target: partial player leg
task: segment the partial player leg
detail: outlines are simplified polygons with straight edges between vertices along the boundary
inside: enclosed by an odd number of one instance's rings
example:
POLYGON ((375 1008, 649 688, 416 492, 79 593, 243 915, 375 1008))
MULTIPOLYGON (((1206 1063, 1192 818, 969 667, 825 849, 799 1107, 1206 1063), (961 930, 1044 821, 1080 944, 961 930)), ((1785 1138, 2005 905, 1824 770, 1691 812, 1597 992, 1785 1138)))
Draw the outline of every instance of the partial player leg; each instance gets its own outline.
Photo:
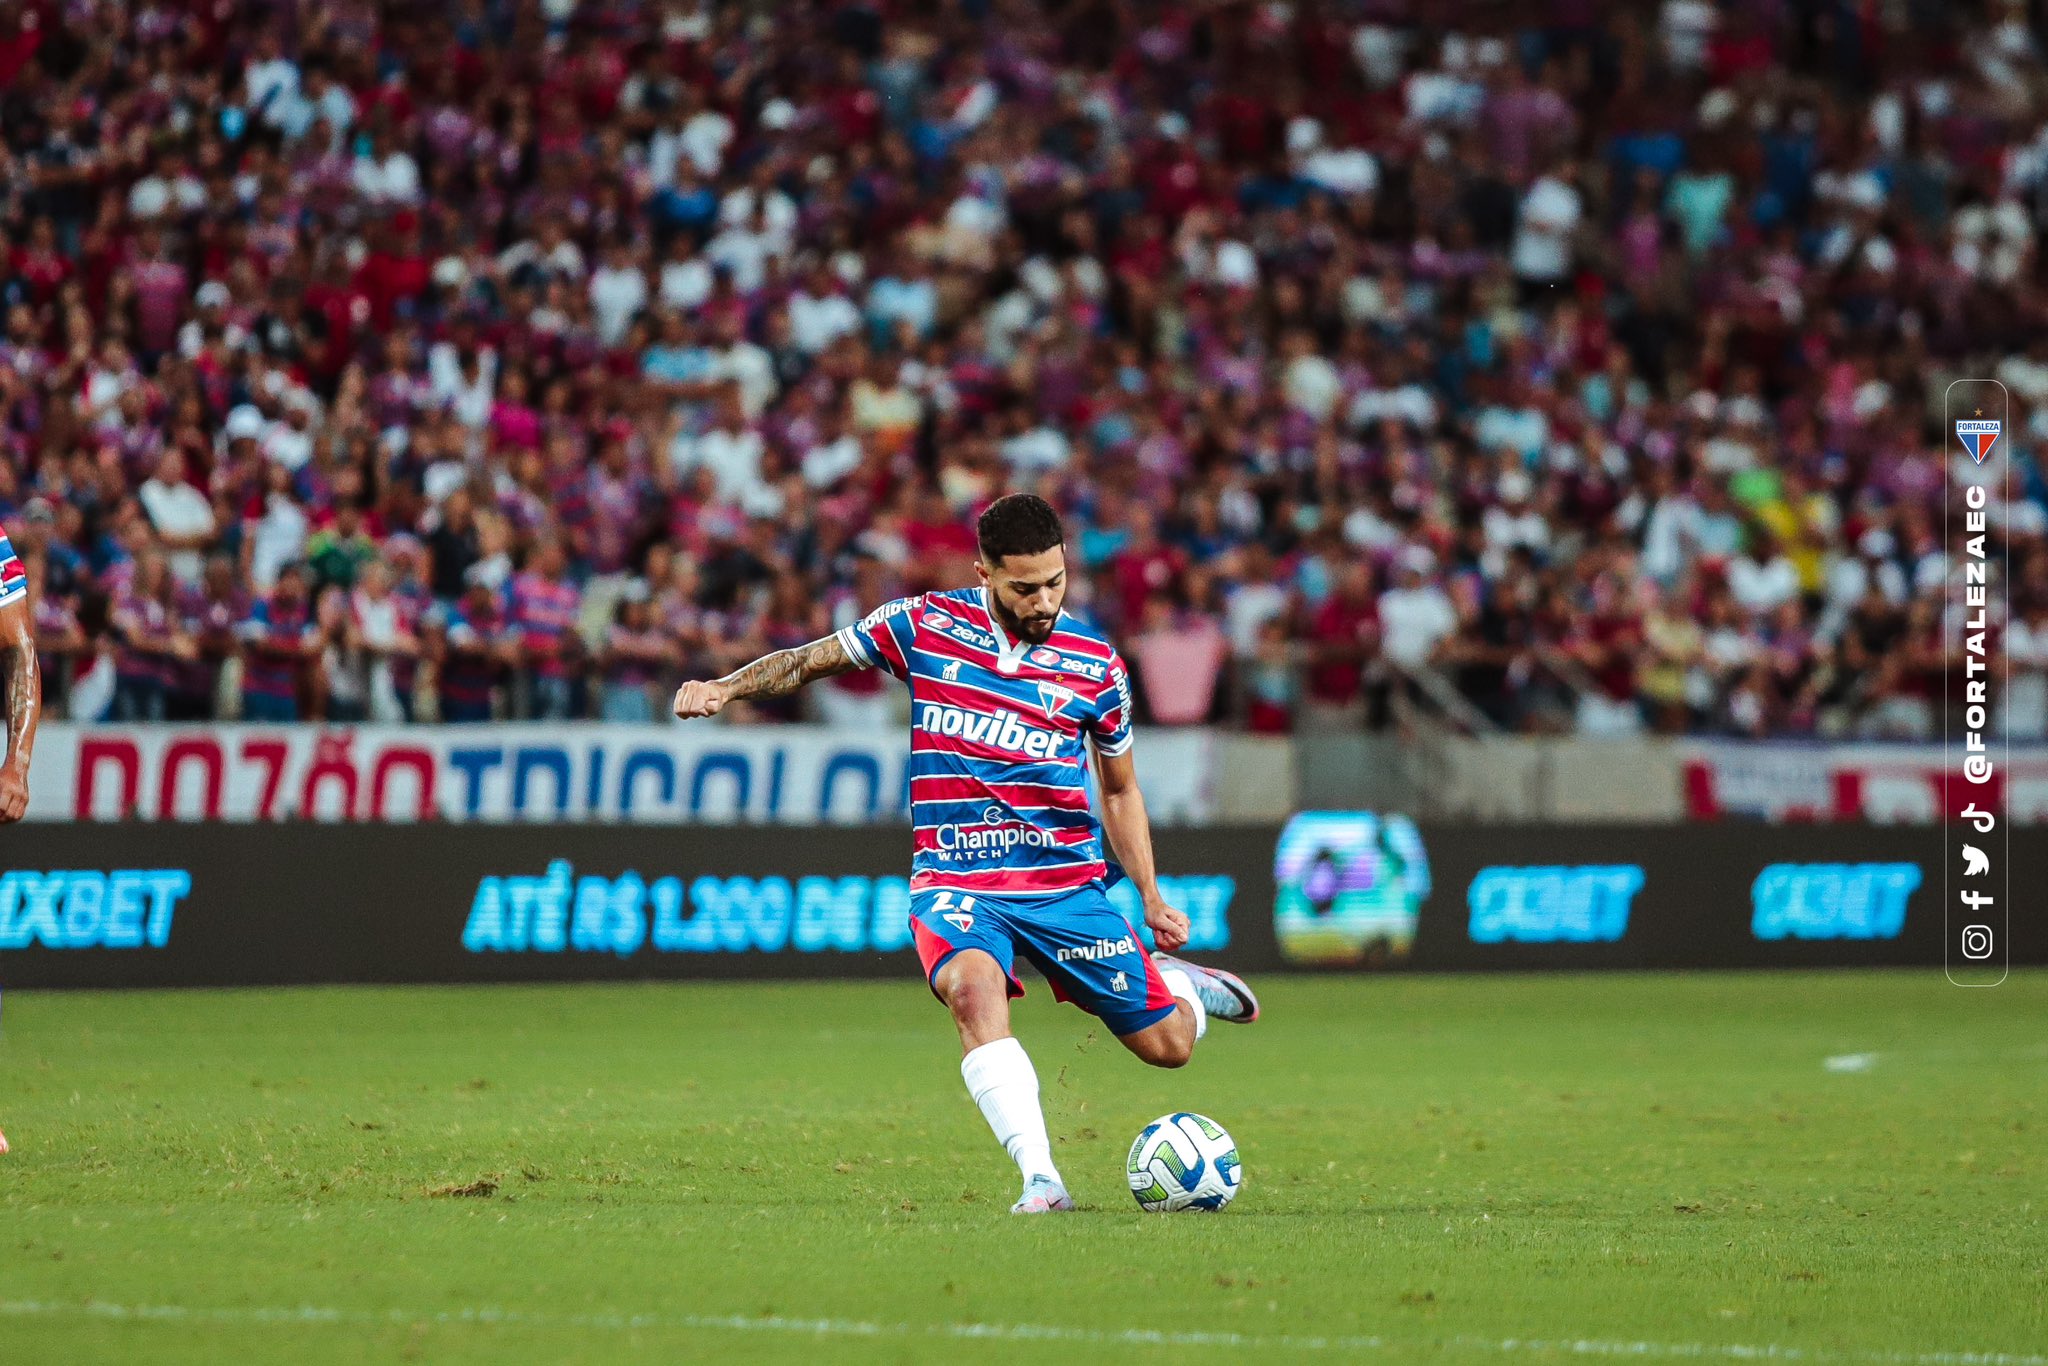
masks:
POLYGON ((933 992, 951 1011, 962 1043, 962 1079, 983 1116, 1024 1177, 1023 1195, 1011 1209, 1016 1213, 1042 1213, 1069 1210, 1074 1206, 1053 1164, 1035 1069, 1010 1030, 1008 1000, 1024 991, 1011 970, 1016 947, 1002 908, 977 898, 942 890, 913 897, 911 911, 913 938, 933 992))
POLYGON ((1150 957, 1174 996, 1194 1006, 1200 1020, 1197 1037, 1205 1030, 1208 1017, 1233 1023, 1253 1023, 1259 1018, 1260 1008, 1256 996, 1242 979, 1224 970, 1204 967, 1155 950, 1150 957))
POLYGON ((1176 1068, 1186 1064, 1206 1024, 1199 993, 1183 973, 1178 992, 1146 953, 1136 931, 1098 888, 1087 888, 1055 901, 1012 908, 1005 914, 1020 950, 1045 974, 1056 996, 1096 1016, 1135 1056, 1154 1066, 1176 1068))
POLYGON ((1212 1017, 1246 1024, 1258 1018, 1259 1004, 1248 986, 1233 974, 1188 963, 1156 951, 1151 956, 1151 962, 1176 1003, 1176 1013, 1145 1030, 1122 1038, 1122 1042, 1139 1058, 1153 1065, 1171 1068, 1185 1064, 1212 1017))
POLYGON ((1029 1057, 1009 1029, 1009 976, 988 952, 972 948, 952 954, 933 977, 934 989, 952 1012, 963 1045, 962 1079, 995 1136, 1018 1166, 1025 1184, 1012 1213, 1041 1213, 1071 1210, 1074 1206, 1055 1167, 1040 1102, 1039 1083, 1029 1057))
POLYGON ((1198 1005, 1191 1006, 1187 1000, 1178 1000, 1172 1013, 1151 1026, 1131 1034, 1119 1036, 1119 1040, 1138 1058, 1150 1065, 1165 1068, 1180 1068, 1190 1060, 1194 1046, 1203 1028, 1198 1005))

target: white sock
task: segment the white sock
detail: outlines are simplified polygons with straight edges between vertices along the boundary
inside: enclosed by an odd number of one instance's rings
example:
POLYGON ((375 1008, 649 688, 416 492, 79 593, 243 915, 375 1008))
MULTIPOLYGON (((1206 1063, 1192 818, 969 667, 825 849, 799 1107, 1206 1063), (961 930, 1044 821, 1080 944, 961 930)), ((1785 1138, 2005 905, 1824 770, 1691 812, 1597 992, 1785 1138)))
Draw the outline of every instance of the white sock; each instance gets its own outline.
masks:
POLYGON ((1059 1181, 1040 1104, 1039 1084, 1033 1065, 1019 1042, 1012 1036, 982 1045, 967 1054, 960 1065, 964 1083, 1000 1143, 1016 1163, 1027 1182, 1037 1175, 1059 1181))
POLYGON ((1208 1021, 1207 1012, 1186 971, 1177 967, 1168 967, 1161 970, 1161 977, 1174 996, 1189 1003, 1193 1009, 1195 1021, 1195 1036, 1198 1041, 1205 1035, 1208 1021))

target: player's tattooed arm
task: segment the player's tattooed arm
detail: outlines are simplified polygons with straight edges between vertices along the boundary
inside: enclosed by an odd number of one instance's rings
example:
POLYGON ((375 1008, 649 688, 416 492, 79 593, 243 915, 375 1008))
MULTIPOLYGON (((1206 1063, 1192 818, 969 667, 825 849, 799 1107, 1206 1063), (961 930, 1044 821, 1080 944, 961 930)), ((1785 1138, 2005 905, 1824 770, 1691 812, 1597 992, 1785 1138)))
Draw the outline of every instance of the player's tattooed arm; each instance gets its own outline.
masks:
POLYGON ((29 606, 25 597, 0 610, 0 685, 5 694, 7 744, 5 762, 0 764, 0 824, 19 820, 25 812, 28 798, 28 774, 40 711, 41 685, 29 606))
POLYGON ((712 715, 732 700, 785 696, 820 678, 848 672, 860 667, 835 634, 796 647, 771 653, 718 680, 686 682, 678 691, 674 703, 674 714, 684 719, 712 715))

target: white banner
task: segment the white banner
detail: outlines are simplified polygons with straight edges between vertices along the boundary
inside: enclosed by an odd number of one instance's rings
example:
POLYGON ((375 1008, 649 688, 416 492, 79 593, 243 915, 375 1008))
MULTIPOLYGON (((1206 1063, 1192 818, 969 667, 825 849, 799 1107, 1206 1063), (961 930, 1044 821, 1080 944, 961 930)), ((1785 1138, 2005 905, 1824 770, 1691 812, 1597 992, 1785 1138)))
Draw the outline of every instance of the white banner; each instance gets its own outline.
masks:
MULTIPOLYGON (((42 726, 31 776, 30 820, 416 821, 849 824, 906 821, 907 729, 885 733, 814 726, 507 724, 472 726, 42 726)), ((1140 729, 1135 751, 1148 811, 1161 824, 1201 824, 1212 818, 1212 736, 1201 730, 1140 729)))
MULTIPOLYGON (((1954 814, 1984 792, 1961 780, 1959 763, 1945 766, 1939 745, 1789 743, 1726 741, 1686 741, 1681 758, 1687 813, 1697 819, 1737 816, 1783 821, 1866 821, 1878 824, 1934 824, 1944 811, 1944 772, 1948 773, 1946 803, 1954 814)), ((1993 771, 2011 821, 2020 825, 2048 824, 2048 747, 2013 747, 2010 765, 1993 771)))

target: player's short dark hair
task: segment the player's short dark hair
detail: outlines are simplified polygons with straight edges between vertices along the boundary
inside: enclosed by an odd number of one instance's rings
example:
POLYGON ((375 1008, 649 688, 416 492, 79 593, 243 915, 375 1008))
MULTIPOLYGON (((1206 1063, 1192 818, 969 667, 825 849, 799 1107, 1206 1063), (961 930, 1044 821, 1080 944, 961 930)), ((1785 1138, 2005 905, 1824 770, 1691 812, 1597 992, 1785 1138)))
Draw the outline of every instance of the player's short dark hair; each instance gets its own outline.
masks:
POLYGON ((978 547, 983 562, 992 567, 998 566, 1006 557, 1036 555, 1064 544, 1064 534, 1058 514, 1045 500, 1034 495, 1021 493, 1002 496, 982 512, 977 522, 978 547))

